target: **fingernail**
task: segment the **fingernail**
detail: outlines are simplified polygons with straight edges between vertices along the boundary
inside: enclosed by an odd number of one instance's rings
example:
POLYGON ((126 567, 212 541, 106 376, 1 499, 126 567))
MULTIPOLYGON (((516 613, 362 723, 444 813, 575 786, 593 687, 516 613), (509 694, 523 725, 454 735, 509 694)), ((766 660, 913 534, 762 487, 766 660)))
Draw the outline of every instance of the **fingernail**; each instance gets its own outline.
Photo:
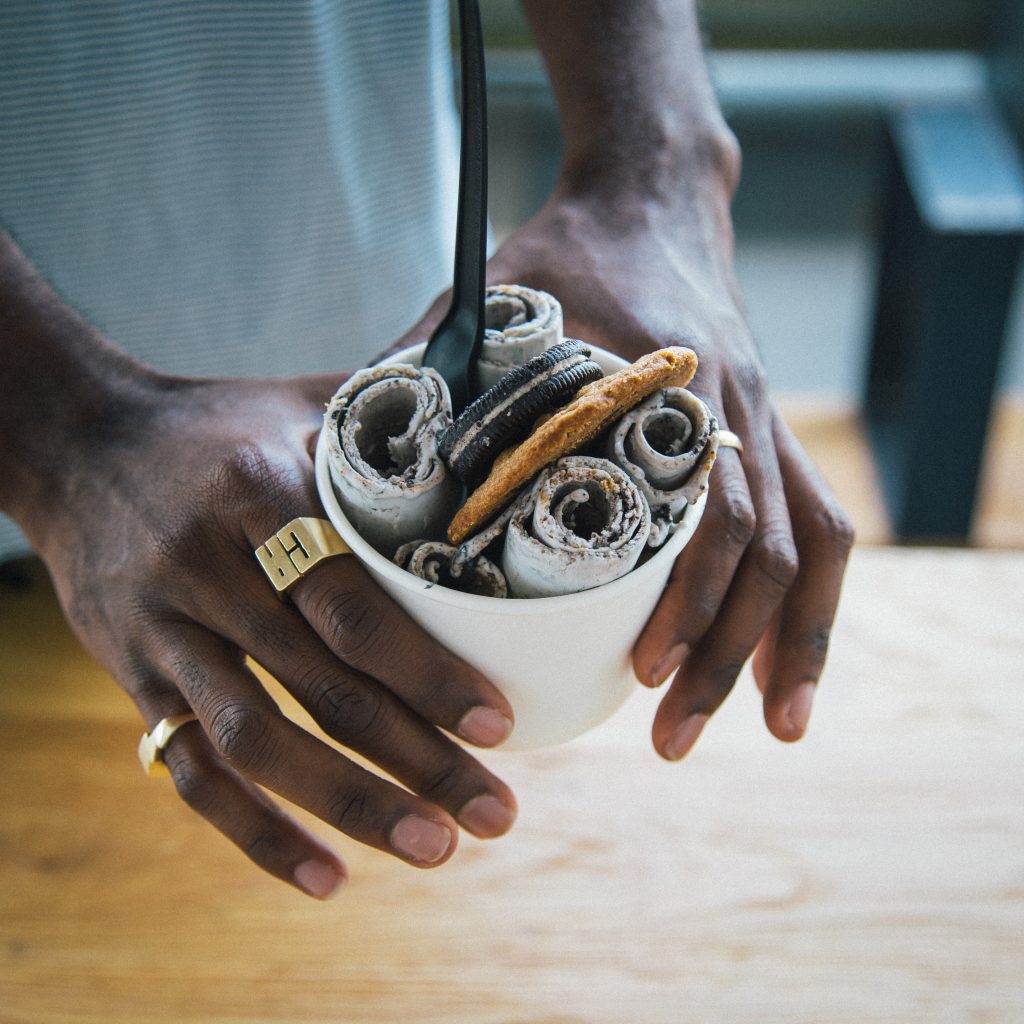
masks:
POLYGON ((408 815, 399 821, 392 831, 390 841, 395 850, 407 858, 425 864, 435 864, 444 857, 452 843, 452 834, 449 829, 434 822, 416 815, 408 815))
POLYGON ((809 720, 816 689, 816 684, 812 682, 806 682, 797 687, 790 699, 786 712, 786 717, 790 725, 799 738, 806 730, 809 720))
POLYGON ((480 746, 491 747, 501 743, 508 737, 514 725, 510 719, 497 710, 483 706, 478 706, 469 710, 460 720, 457 731, 460 736, 470 742, 480 746))
POLYGON ((491 794, 481 794, 467 802, 457 816, 460 824, 478 838, 492 838, 503 834, 509 830, 515 819, 515 812, 507 807, 491 794))
POLYGON ((689 751, 695 743, 709 717, 702 714, 692 714, 679 725, 664 749, 664 755, 668 760, 675 761, 681 760, 689 751))
POLYGON ((343 886, 345 879, 333 866, 314 860, 308 860, 298 865, 293 872, 294 881, 307 893, 320 900, 328 900, 337 894, 343 886))
POLYGON ((682 664, 689 652, 689 645, 682 643, 674 646, 660 659, 655 664, 651 672, 653 688, 661 686, 682 664))

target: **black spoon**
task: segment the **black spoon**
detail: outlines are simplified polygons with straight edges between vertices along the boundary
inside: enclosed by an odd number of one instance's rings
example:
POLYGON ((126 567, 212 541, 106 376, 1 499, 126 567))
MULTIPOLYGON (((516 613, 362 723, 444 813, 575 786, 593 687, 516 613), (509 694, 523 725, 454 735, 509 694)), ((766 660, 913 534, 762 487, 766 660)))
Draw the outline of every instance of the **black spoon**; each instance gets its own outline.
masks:
POLYGON ((486 92, 482 28, 477 0, 459 0, 462 111, 461 118, 460 171, 453 283, 449 309, 427 343, 422 363, 437 370, 448 384, 455 417, 464 409, 475 395, 476 368, 485 329, 484 297, 487 230, 487 163, 486 92))

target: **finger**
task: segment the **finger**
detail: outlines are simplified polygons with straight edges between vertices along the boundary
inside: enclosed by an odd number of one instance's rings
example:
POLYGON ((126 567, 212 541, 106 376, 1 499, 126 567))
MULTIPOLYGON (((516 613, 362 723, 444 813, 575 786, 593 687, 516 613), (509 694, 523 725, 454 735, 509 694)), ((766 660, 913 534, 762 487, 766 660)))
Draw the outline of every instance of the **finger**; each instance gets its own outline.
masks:
POLYGON ((705 510, 697 533, 676 559, 665 590, 634 648, 634 670, 640 682, 653 687, 660 686, 679 668, 716 619, 738 567, 756 531, 756 517, 747 482, 736 452, 730 450, 720 454, 713 471, 713 480, 705 510))
MULTIPOLYGON (((327 559, 289 588, 286 609, 299 612, 339 660, 386 685, 406 704, 429 721, 477 745, 491 747, 505 740, 513 728, 514 712, 505 697, 482 674, 439 644, 375 583, 353 555, 327 559)), ((285 622, 286 618, 252 551, 293 517, 303 514, 297 496, 267 491, 265 497, 249 503, 245 516, 246 541, 240 547, 236 580, 252 580, 248 632, 255 633, 269 622, 285 622)), ((210 581, 204 607, 209 615, 226 615, 220 581, 210 581)), ((315 496, 309 495, 305 508, 315 507, 315 496)), ((248 651, 247 637, 239 644, 248 651)))
MULTIPOLYGON (((768 420, 759 430, 753 418, 739 426, 748 448, 744 463, 756 518, 754 535, 741 560, 714 622, 688 656, 656 715, 653 731, 655 746, 667 759, 680 759, 692 746, 705 722, 730 692, 740 671, 760 641, 798 572, 798 561, 781 475, 768 420)), ((711 536, 704 543, 715 543, 711 536)))
MULTIPOLYGON (((327 900, 339 891, 347 879, 347 868, 334 852, 275 804, 258 788, 245 780, 216 757, 205 735, 199 727, 189 724, 178 729, 164 748, 163 756, 180 797, 247 855, 257 866, 315 898, 327 900)), ((178 690, 160 681, 151 681, 135 688, 134 699, 143 714, 150 732, 162 718, 192 711, 178 690)))
POLYGON ((775 643, 777 637, 782 606, 780 605, 755 651, 752 661, 752 668, 755 684, 763 697, 765 692, 771 664, 774 657, 775 643))
POLYGON ((460 825, 479 838, 494 838, 510 830, 518 809, 512 791, 466 751, 426 721, 410 712, 386 687, 356 672, 342 671, 323 660, 294 681, 290 688, 328 736, 367 758, 411 790, 454 815, 460 825))
POLYGON ((216 755, 205 733, 198 728, 171 739, 179 741, 164 755, 177 791, 186 804, 212 824, 262 869, 318 899, 328 899, 337 894, 347 880, 348 874, 345 864, 333 851, 287 814, 258 788, 223 763, 216 755))
POLYGON ((296 584, 290 595, 299 610, 337 659, 380 682, 424 718, 479 746, 493 747, 507 738, 513 727, 513 710, 504 695, 478 671, 439 644, 394 601, 378 587, 354 557, 333 559, 296 584))
POLYGON ((260 607, 219 624, 233 644, 246 651, 294 695, 327 735, 371 760, 419 795, 445 809, 478 838, 492 838, 509 831, 518 810, 512 791, 473 757, 404 704, 388 687, 338 661, 299 615, 268 596, 260 607))
MULTIPOLYGON (((243 548, 235 576, 239 581, 251 580, 250 597, 228 609, 217 586, 200 596, 206 620, 238 647, 252 655, 302 702, 329 735, 369 758, 412 789, 458 819, 459 823, 480 838, 492 838, 510 829, 518 810, 512 792, 474 759, 426 723, 441 726, 478 745, 492 746, 502 741, 511 730, 511 706, 485 678, 434 641, 378 588, 354 557, 335 558, 319 566, 288 593, 306 610, 305 618, 291 602, 280 603, 256 563, 243 548), (307 620, 318 623, 335 638, 335 650, 328 649, 307 620)), ((281 516, 271 511, 272 501, 249 513, 266 522, 281 516)))
POLYGON ((831 630, 839 602, 842 580, 854 539, 852 524, 787 426, 776 415, 775 430, 779 458, 799 552, 800 572, 781 606, 774 629, 770 631, 764 654, 757 658, 766 724, 776 737, 788 741, 799 739, 806 730, 816 688, 825 664, 831 630))
POLYGON ((181 635, 188 645, 177 647, 170 677, 178 685, 196 713, 219 758, 238 774, 302 807, 355 840, 396 855, 417 866, 432 866, 446 861, 456 846, 457 826, 444 810, 361 768, 281 715, 272 700, 225 642, 199 629, 184 630, 181 635))

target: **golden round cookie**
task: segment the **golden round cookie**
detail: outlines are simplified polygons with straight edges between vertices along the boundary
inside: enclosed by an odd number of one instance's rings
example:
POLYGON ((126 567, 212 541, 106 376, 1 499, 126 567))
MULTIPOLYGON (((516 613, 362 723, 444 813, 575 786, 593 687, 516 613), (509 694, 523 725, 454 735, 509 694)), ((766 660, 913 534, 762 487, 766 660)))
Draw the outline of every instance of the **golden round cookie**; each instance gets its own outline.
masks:
POLYGON ((649 395, 663 387, 685 387, 692 379, 697 367, 696 353, 683 347, 669 347, 645 355, 626 368, 583 387, 568 404, 543 421, 526 440, 508 449, 497 457, 488 476, 459 510, 447 530, 451 544, 458 544, 482 527, 503 509, 521 488, 547 464, 580 448, 602 432, 607 426, 649 395))

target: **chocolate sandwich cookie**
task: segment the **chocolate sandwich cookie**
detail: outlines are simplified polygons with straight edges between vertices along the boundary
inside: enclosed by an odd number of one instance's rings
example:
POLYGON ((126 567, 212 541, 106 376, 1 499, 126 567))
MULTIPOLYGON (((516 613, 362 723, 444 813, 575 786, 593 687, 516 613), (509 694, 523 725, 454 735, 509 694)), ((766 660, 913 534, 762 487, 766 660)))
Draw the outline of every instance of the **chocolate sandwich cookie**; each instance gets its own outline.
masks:
POLYGON ((579 341, 567 339, 510 371, 464 410, 454 423, 438 434, 438 451, 454 475, 470 486, 474 486, 486 477, 496 457, 504 450, 528 436, 539 418, 562 407, 584 386, 602 377, 603 371, 590 357, 590 350, 579 341))

